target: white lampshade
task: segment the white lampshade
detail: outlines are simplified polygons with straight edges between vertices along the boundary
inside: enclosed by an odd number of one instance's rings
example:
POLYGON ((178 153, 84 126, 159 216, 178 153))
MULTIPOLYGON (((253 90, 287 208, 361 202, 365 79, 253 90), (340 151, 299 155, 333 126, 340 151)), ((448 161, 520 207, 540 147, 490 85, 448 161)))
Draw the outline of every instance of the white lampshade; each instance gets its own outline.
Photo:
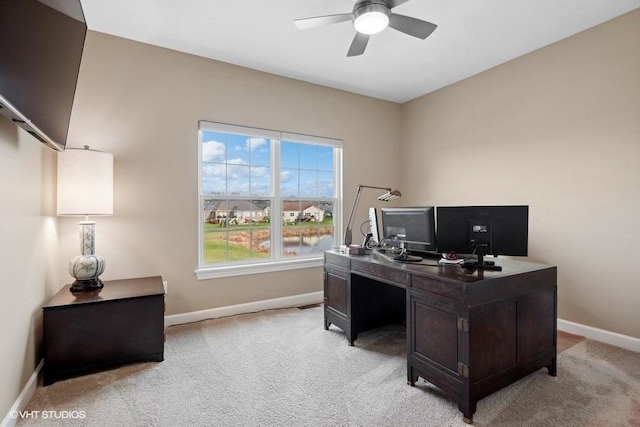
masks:
POLYGON ((86 145, 84 149, 68 149, 58 154, 57 197, 57 215, 113 215, 113 158, 112 154, 89 149, 86 145))

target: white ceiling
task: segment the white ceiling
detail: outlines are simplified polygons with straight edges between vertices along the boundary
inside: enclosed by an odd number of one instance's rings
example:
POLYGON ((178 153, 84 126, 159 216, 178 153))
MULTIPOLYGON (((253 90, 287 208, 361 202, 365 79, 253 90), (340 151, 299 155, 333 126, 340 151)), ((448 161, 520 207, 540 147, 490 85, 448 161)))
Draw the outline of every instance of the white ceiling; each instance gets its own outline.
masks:
POLYGON ((640 0, 412 0, 395 8, 393 12, 432 22, 439 26, 427 40, 414 38, 389 28, 371 38, 363 56, 347 58, 346 53, 355 34, 352 23, 347 22, 301 32, 293 24, 294 19, 351 12, 354 2, 348 0, 81 0, 89 29, 271 73, 386 100, 403 103, 468 77, 601 23, 640 7, 640 0))

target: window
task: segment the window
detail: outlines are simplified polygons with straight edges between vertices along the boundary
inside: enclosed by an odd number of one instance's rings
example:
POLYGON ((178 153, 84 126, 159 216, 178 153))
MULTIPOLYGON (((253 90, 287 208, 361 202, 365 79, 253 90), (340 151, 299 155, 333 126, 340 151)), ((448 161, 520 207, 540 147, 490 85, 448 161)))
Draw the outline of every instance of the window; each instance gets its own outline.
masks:
POLYGON ((334 246, 340 229, 341 193, 342 142, 332 139, 201 121, 199 125, 200 165, 199 194, 200 200, 199 267, 196 271, 199 279, 321 265, 324 251, 334 246))

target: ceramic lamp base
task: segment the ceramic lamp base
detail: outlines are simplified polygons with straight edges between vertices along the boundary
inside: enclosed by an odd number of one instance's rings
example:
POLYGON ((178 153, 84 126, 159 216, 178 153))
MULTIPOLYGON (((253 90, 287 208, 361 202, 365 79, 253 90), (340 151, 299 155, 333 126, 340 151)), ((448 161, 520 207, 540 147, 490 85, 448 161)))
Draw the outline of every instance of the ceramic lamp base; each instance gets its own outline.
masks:
POLYGON ((104 258, 99 255, 91 254, 89 255, 83 255, 75 257, 70 261, 69 268, 69 274, 76 279, 71 288, 71 292, 92 291, 103 287, 102 281, 97 277, 104 272, 105 266, 104 258))
POLYGON ((102 281, 98 278, 105 271, 105 261, 103 257, 95 254, 94 246, 95 238, 95 222, 91 221, 80 221, 80 242, 82 255, 77 256, 70 260, 68 271, 71 276, 76 279, 70 288, 71 292, 75 292, 94 291, 103 287, 102 281))

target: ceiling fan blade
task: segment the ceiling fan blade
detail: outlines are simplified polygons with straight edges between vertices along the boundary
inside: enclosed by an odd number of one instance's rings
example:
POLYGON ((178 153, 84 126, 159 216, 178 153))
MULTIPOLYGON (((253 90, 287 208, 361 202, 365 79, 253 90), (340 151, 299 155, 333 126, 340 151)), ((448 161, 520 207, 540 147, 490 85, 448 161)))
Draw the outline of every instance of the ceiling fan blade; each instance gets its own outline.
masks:
POLYGON ((359 56, 363 54, 367 46, 369 39, 369 35, 357 32, 355 36, 348 52, 347 57, 359 56))
POLYGON ((426 39, 437 27, 435 24, 418 19, 398 14, 391 14, 389 22, 389 27, 406 34, 422 39, 426 39))
POLYGON ((338 23, 352 20, 352 16, 351 12, 346 14, 329 15, 323 16, 315 17, 299 19, 295 20, 294 23, 298 29, 302 30, 311 29, 319 27, 338 23))
POLYGON ((396 7, 409 1, 410 0, 385 0, 391 9, 396 7))

